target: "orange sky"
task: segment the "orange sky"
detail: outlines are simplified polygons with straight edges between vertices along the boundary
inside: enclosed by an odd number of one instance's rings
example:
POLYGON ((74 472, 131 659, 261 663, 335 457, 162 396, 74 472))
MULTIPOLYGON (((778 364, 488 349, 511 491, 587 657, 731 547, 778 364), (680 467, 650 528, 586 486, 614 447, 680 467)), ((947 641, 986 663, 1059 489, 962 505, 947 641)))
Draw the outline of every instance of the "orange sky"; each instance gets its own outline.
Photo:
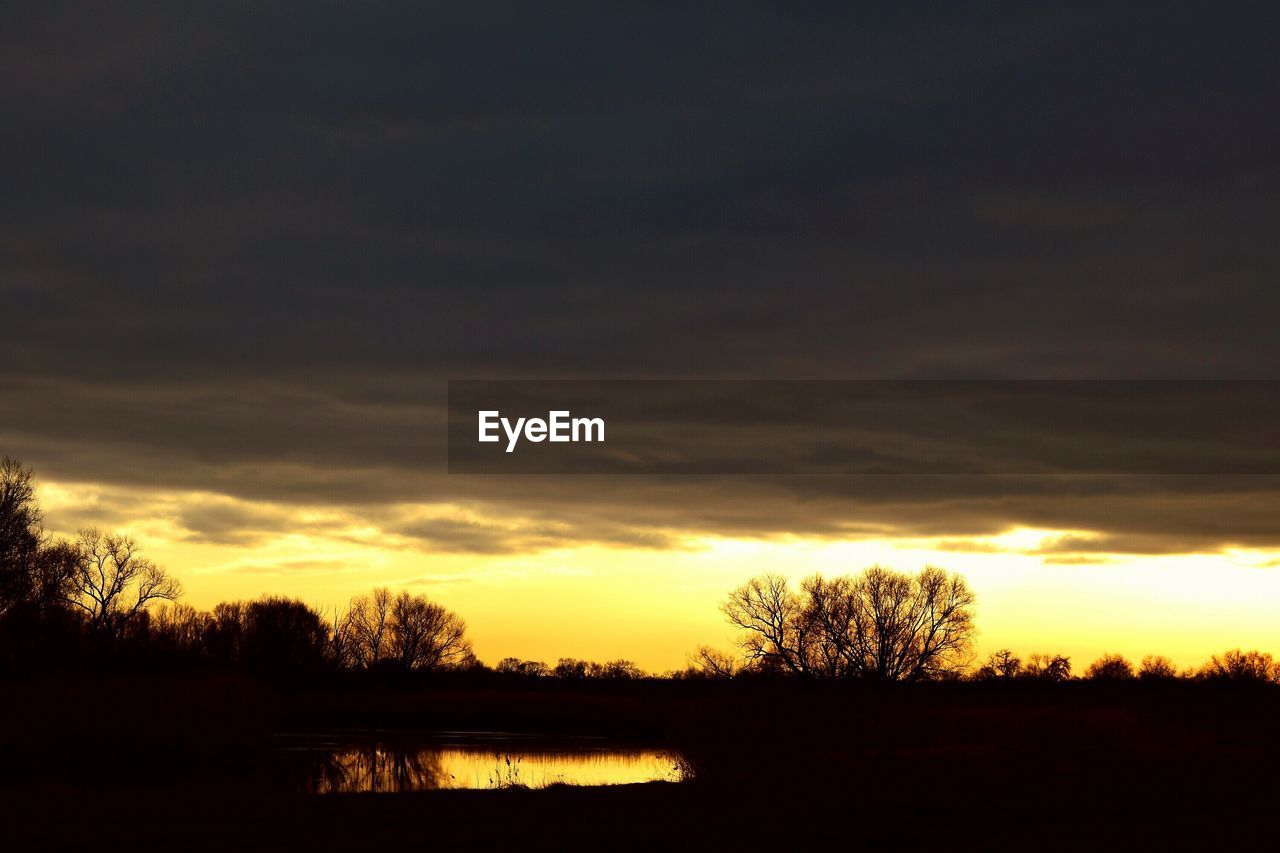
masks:
MULTIPOLYGON (((983 538, 841 540, 793 537, 757 539, 673 535, 679 547, 654 549, 586 545, 522 554, 435 554, 390 535, 357 516, 329 507, 270 507, 291 516, 302 533, 254 535, 239 543, 197 541, 179 522, 178 508, 198 504, 237 508, 237 500, 208 493, 134 490, 128 493, 132 519, 126 529, 140 539, 148 555, 182 579, 188 604, 206 608, 221 600, 273 593, 299 597, 329 613, 375 585, 402 587, 440 601, 466 618, 479 657, 491 664, 506 656, 552 661, 562 656, 602 659, 626 657, 655 672, 684 667, 686 654, 702 643, 729 646, 734 636, 717 609, 727 590, 753 575, 775 571, 798 579, 811 572, 852 573, 876 562, 909 571, 930 563, 963 573, 978 594, 979 653, 1006 646, 1022 654, 1041 651, 1069 654, 1078 671, 1103 652, 1120 652, 1136 660, 1146 654, 1163 653, 1185 668, 1231 646, 1280 650, 1280 627, 1273 606, 1280 598, 1280 553, 1256 551, 1141 557, 1100 554, 1093 563, 1055 563, 1034 552, 1045 540, 1073 532, 1023 529, 983 538)), ((100 523, 108 503, 118 503, 122 492, 88 484, 44 481, 40 492, 51 532, 67 535, 80 525, 100 523)), ((468 518, 467 508, 440 504, 419 507, 443 517, 468 518)))

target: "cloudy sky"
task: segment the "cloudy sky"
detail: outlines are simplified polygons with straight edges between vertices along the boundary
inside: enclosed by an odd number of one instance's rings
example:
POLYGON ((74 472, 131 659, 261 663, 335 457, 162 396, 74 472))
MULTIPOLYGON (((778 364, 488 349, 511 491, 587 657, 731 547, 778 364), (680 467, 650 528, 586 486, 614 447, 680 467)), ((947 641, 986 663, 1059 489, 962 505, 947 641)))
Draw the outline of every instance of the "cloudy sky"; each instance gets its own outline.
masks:
POLYGON ((374 584, 402 585, 442 600, 468 618, 482 657, 629 656, 654 669, 677 667, 695 644, 729 641, 715 606, 726 590, 756 572, 853 571, 876 560, 910 570, 929 560, 966 572, 979 594, 983 645, 1033 651, 1169 653, 1187 664, 1231 644, 1280 647, 1280 481, 1266 477, 733 478, 481 477, 445 473, 445 391, 447 379, 1279 379, 1280 66, 1263 4, 988 5, 980 12, 953 4, 708 4, 656 12, 650 4, 267 3, 35 4, 7 11, 0 39, 0 450, 37 468, 54 531, 90 524, 129 529, 184 581, 194 605, 279 591, 331 608, 374 584))

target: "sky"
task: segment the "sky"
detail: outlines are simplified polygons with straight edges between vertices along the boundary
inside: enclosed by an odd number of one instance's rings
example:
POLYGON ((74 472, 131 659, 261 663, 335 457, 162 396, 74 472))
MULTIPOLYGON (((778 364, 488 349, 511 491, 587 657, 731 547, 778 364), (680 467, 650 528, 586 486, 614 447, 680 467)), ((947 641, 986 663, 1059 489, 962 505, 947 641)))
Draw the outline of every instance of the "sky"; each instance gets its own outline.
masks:
POLYGON ((1273 477, 857 478, 461 476, 445 470, 447 379, 1277 379, 1280 252, 1280 94, 1265 4, 983 4, 694 4, 658 11, 648 4, 263 3, 33 4, 6 12, 0 54, 0 450, 36 468, 52 532, 90 524, 129 531, 183 582, 195 606, 268 592, 293 595, 330 610, 377 584, 430 595, 466 617, 481 658, 628 657, 655 671, 680 667, 696 645, 733 640, 716 607, 729 589, 757 573, 853 572, 876 562, 911 571, 929 562, 966 573, 979 598, 980 649, 1068 652, 1080 667, 1101 652, 1167 653, 1186 666, 1233 645, 1280 650, 1280 483, 1273 477))

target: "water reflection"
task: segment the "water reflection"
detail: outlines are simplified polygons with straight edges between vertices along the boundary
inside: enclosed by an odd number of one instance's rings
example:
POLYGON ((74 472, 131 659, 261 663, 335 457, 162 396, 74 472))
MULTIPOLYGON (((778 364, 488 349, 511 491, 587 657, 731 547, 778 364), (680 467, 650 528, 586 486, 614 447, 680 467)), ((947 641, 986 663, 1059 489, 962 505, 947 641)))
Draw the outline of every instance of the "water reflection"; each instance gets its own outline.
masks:
POLYGON ((557 784, 595 786, 659 781, 680 782, 686 777, 685 765, 678 754, 671 751, 610 746, 589 739, 548 741, 534 737, 474 734, 425 736, 414 740, 378 738, 291 735, 283 749, 289 760, 291 775, 302 790, 311 793, 406 792, 442 789, 492 789, 512 787, 539 788, 557 784))

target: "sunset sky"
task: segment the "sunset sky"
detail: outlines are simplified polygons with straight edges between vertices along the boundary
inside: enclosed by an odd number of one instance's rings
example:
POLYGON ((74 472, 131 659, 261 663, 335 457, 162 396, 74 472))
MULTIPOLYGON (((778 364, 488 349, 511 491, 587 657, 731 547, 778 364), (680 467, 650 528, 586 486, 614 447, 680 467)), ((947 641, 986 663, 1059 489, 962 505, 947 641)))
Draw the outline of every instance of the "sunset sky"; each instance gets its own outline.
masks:
POLYGON ((729 589, 757 573, 855 572, 875 562, 910 571, 929 563, 964 572, 978 595, 979 648, 1069 653, 1078 670, 1102 652, 1165 653, 1185 667, 1233 645, 1280 651, 1280 477, 1115 476, 860 480, 856 478, 497 476, 446 473, 445 382, 460 378, 1013 379, 1279 379, 1280 88, 1273 43, 1247 17, 1197 3, 1043 11, 1025 2, 970 8, 834 5, 815 15, 748 3, 630 14, 516 4, 367 4, 358 19, 326 4, 210 2, 70 13, 49 2, 9 11, 0 35, 0 199, 0 451, 36 468, 49 529, 62 535, 88 524, 129 531, 183 582, 191 605, 279 592, 331 610, 378 584, 437 598, 466 618, 480 658, 627 657, 654 671, 679 668, 696 645, 732 642, 717 606, 729 589))

